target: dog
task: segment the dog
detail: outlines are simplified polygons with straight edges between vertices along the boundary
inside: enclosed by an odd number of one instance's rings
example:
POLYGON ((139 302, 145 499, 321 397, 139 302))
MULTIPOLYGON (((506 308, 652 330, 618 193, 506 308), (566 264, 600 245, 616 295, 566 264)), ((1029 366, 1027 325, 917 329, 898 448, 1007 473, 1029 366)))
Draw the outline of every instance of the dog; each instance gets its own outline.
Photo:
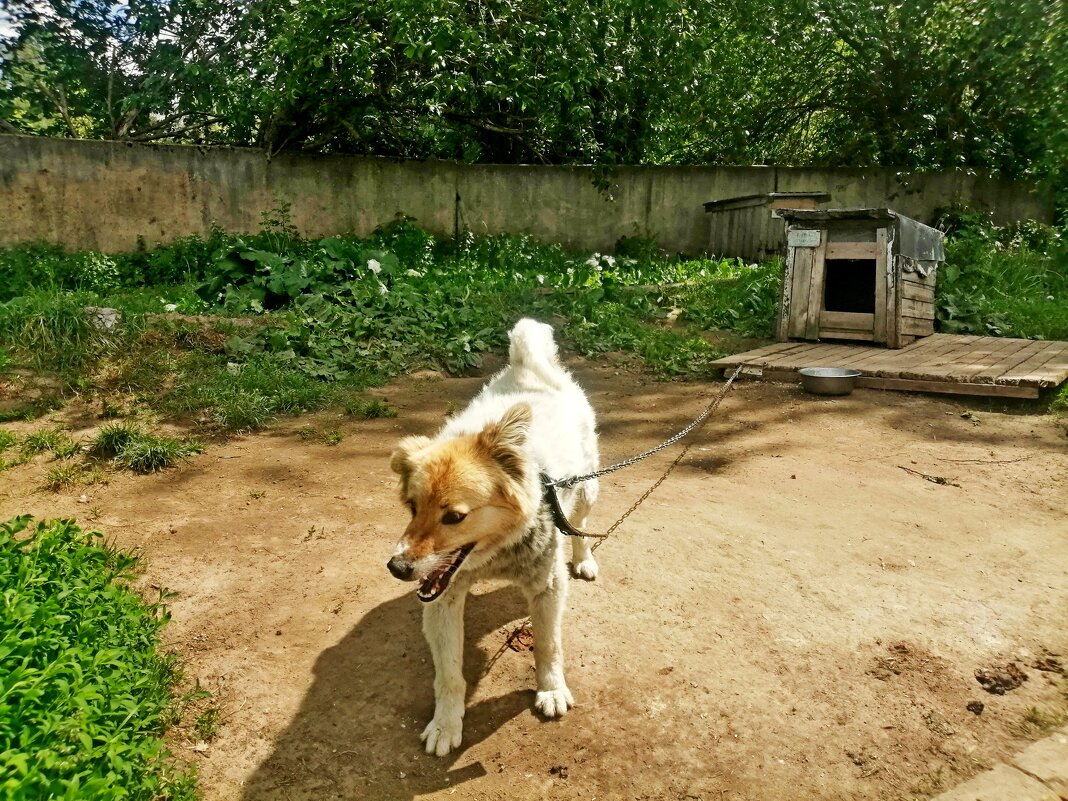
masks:
MULTIPOLYGON (((551 326, 524 318, 510 332, 509 364, 488 381, 466 409, 449 420, 435 437, 411 436, 400 441, 391 457, 391 468, 399 477, 400 497, 412 517, 386 566, 397 579, 420 582, 416 595, 424 602, 423 630, 433 656, 435 712, 421 736, 427 753, 443 756, 461 744, 466 687, 462 672, 464 602, 472 583, 481 578, 502 578, 517 584, 528 601, 533 629, 536 684, 534 707, 548 719, 562 716, 575 704, 563 672, 562 628, 569 578, 563 539, 543 498, 542 472, 554 480, 585 475, 598 469, 599 461, 595 415, 586 395, 561 364, 551 326)), ((598 480, 592 478, 560 492, 560 505, 568 519, 581 530, 598 493, 598 480)), ((599 571, 587 538, 572 537, 572 571, 577 577, 594 581, 599 571)))

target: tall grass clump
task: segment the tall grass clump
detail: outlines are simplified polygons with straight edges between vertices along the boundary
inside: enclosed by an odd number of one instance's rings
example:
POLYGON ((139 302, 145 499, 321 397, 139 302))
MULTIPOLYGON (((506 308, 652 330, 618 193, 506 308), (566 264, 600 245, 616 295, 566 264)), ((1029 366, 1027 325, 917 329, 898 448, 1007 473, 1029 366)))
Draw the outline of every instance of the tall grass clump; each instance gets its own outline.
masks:
POLYGON ((0 304, 0 344, 14 355, 14 360, 36 369, 67 371, 81 368, 101 354, 112 343, 112 338, 91 319, 85 308, 85 298, 61 291, 34 290, 0 304))
POLYGON ((82 531, 72 520, 32 523, 27 515, 0 523, 0 665, 0 797, 11 799, 61 798, 71 801, 99 801, 103 799, 158 799, 162 801, 190 801, 196 796, 192 771, 174 762, 161 739, 172 702, 172 689, 181 675, 175 657, 161 650, 158 638, 169 616, 161 603, 148 602, 127 588, 137 558, 105 545, 98 533, 82 531))
POLYGON ((1068 233, 1066 229, 1030 222, 1000 228, 989 223, 981 215, 964 213, 947 220, 946 261, 937 275, 936 312, 939 330, 945 332, 1043 339, 1068 339, 1068 233))
POLYGON ((154 434, 135 424, 123 422, 104 425, 89 446, 89 454, 101 458, 110 458, 118 467, 141 473, 157 472, 176 465, 203 451, 202 446, 197 441, 154 434))

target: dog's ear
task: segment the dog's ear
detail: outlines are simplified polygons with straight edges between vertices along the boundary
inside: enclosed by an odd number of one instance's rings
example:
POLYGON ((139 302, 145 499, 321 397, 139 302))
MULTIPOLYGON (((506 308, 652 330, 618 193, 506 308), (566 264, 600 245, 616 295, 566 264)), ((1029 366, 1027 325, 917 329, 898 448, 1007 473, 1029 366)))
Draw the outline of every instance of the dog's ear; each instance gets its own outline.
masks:
POLYGON ((406 481, 412 470, 412 457, 415 453, 429 445, 432 441, 426 436, 410 436, 401 440, 391 455, 390 464, 391 470, 397 474, 406 481))
POLYGON ((489 457, 499 464, 506 474, 514 480, 521 481, 525 478, 523 451, 526 444, 532 419, 532 408, 526 403, 517 403, 507 410, 500 421, 486 426, 478 436, 478 441, 489 457))

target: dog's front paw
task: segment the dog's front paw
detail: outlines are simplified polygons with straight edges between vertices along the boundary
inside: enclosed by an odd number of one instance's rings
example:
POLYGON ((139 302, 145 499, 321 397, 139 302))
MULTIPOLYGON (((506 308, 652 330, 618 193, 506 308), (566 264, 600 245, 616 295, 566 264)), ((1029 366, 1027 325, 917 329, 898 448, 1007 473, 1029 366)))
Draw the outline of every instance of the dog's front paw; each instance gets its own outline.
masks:
POLYGON ((451 750, 460 746, 462 738, 462 718, 448 719, 440 719, 436 716, 426 727, 421 735, 421 739, 425 744, 426 753, 442 757, 448 754, 451 750))
POLYGON ((598 565, 593 556, 591 555, 581 561, 574 564, 572 568, 575 577, 590 581, 595 580, 598 576, 598 565))
POLYGON ((548 718, 562 717, 574 703, 573 697, 570 691, 565 685, 559 689, 536 692, 535 708, 548 718))

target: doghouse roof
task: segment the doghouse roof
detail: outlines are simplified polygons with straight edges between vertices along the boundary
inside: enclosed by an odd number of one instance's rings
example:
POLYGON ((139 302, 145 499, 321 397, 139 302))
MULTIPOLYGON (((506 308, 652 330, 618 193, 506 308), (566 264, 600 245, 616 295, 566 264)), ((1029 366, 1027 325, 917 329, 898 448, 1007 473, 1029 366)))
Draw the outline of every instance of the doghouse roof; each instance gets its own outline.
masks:
POLYGON ((814 210, 792 209, 776 209, 772 214, 790 222, 818 228, 837 221, 869 221, 873 223, 892 223, 895 230, 894 241, 894 253, 919 261, 944 261, 943 232, 886 208, 828 209, 814 210))

